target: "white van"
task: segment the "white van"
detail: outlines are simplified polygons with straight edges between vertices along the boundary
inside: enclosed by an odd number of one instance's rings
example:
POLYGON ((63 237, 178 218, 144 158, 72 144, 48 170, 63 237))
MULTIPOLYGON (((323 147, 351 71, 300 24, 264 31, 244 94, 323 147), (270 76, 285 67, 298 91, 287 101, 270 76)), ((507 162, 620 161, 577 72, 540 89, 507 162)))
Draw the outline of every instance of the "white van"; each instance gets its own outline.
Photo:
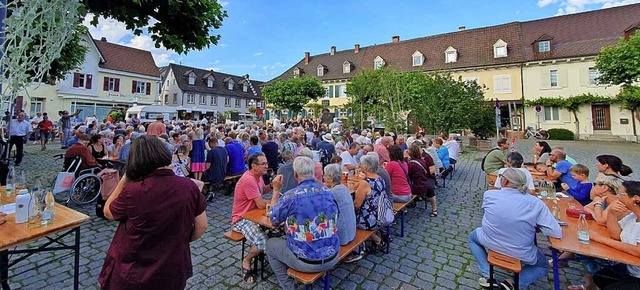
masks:
POLYGON ((255 122, 259 121, 258 120, 255 115, 256 114, 245 114, 242 113, 238 114, 238 121, 231 121, 229 118, 226 122, 226 124, 236 125, 237 124, 241 124, 246 126, 250 126, 255 122))
POLYGON ((169 121, 177 119, 178 113, 176 107, 165 106, 151 105, 146 106, 134 106, 130 108, 126 111, 126 121, 129 122, 133 116, 136 116, 140 119, 141 123, 147 123, 155 121, 158 116, 162 116, 165 121, 169 121))

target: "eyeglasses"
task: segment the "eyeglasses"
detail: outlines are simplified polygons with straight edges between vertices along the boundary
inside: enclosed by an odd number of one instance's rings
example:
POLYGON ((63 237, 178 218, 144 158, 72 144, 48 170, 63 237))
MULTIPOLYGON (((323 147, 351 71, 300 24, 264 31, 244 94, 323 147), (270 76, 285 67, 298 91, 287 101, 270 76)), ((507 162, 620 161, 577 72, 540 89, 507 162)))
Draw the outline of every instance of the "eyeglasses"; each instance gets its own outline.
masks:
POLYGON ((254 163, 254 164, 258 165, 263 166, 268 164, 268 162, 258 162, 254 163))

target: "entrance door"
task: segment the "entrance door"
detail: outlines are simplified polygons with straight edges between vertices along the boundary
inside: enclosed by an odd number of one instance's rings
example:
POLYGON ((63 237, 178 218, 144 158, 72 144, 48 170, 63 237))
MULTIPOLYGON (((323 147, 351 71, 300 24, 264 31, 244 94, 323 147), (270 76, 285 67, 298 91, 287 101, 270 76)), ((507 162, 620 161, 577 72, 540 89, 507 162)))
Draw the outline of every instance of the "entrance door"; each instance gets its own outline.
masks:
POLYGON ((593 126, 594 130, 610 130, 611 128, 610 109, 610 105, 592 105, 592 114, 593 126))

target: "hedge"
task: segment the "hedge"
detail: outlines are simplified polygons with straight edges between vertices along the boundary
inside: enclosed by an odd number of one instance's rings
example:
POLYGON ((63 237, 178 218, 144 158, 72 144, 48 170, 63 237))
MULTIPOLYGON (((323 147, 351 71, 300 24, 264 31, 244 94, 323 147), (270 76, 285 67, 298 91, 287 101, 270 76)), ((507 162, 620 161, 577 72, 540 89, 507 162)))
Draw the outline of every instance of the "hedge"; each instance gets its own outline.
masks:
POLYGON ((553 140, 575 140, 575 137, 573 132, 567 129, 559 128, 553 128, 546 131, 549 135, 548 139, 553 140))

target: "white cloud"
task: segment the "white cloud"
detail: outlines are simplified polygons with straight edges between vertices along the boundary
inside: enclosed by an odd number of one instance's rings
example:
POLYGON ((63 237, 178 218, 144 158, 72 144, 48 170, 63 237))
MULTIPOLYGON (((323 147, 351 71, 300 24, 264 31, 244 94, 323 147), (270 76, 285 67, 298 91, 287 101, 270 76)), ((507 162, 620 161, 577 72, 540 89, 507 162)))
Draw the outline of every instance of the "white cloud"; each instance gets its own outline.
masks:
POLYGON ((259 56, 263 54, 263 52, 258 52, 252 55, 255 56, 253 57, 259 56))
POLYGON ((206 67, 208 68, 204 68, 204 70, 209 71, 214 71, 218 72, 222 71, 222 69, 218 67, 206 67))
POLYGON ((558 7, 556 15, 560 15, 576 13, 584 11, 588 9, 588 6, 599 5, 599 9, 612 7, 636 3, 640 3, 640 0, 538 0, 536 4, 540 7, 545 7, 557 3, 558 7))
POLYGON ((229 3, 228 1, 220 1, 219 3, 222 7, 226 7, 229 3))
POLYGON ((222 48, 224 48, 228 46, 226 43, 219 43, 215 46, 222 48))
POLYGON ((163 66, 176 61, 173 58, 177 56, 178 54, 172 51, 168 50, 162 46, 159 48, 155 48, 155 43, 150 36, 146 35, 142 35, 136 36, 130 39, 128 43, 119 43, 124 45, 148 51, 150 51, 155 61, 157 66, 163 66))
POLYGON ((97 27, 90 24, 91 19, 92 21, 93 15, 89 14, 84 18, 83 24, 89 28, 89 31, 94 39, 100 39, 104 37, 110 42, 118 42, 122 39, 133 34, 133 33, 126 29, 126 25, 111 18, 107 19, 99 16, 97 27))
POLYGON ((538 0, 537 3, 538 7, 544 7, 550 4, 557 2, 559 0, 538 0))
POLYGON ((286 64, 279 62, 277 62, 270 65, 268 65, 262 66, 262 72, 261 76, 268 77, 273 77, 278 75, 282 73, 282 70, 288 65, 284 65, 286 64))

